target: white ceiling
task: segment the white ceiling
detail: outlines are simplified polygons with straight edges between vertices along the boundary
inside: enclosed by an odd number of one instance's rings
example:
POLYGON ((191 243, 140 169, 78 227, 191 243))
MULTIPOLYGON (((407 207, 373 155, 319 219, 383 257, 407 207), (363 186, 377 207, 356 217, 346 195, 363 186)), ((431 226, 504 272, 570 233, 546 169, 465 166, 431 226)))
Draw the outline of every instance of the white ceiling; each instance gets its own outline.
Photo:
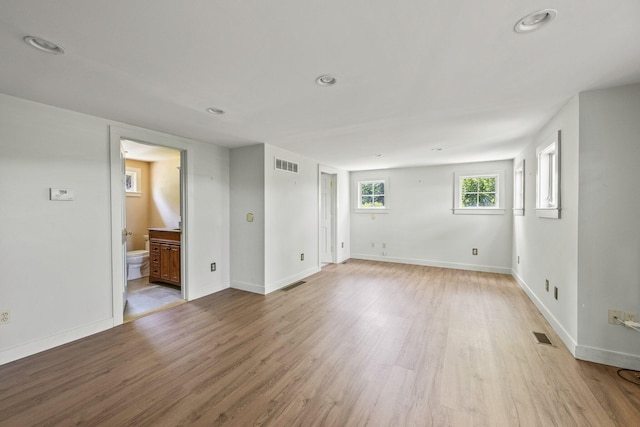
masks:
POLYGON ((563 104, 580 91, 640 81, 640 1, 632 0, 600 1, 514 0, 326 0, 319 2, 292 0, 180 0, 1 0, 0 5, 0 92, 7 94, 228 147, 264 142, 306 155, 328 165, 354 170, 512 158, 524 144, 563 104), (557 19, 544 29, 530 34, 517 34, 512 29, 518 19, 544 7, 558 10, 557 19), (61 45, 67 52, 59 56, 40 52, 21 41, 25 35, 36 35, 61 45), (333 87, 320 87, 313 82, 321 74, 333 74, 339 82, 333 87), (224 109, 227 113, 216 117, 204 111, 211 106, 224 109))

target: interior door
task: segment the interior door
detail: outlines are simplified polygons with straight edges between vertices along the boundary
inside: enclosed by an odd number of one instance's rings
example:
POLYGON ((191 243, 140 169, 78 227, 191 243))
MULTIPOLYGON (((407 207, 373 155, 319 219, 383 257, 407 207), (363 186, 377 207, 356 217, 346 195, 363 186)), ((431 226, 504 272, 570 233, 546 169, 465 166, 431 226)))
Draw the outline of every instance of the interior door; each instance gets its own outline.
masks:
POLYGON ((334 180, 332 175, 323 173, 321 175, 321 211, 320 226, 321 254, 320 258, 322 263, 330 263, 334 262, 333 251, 334 253, 333 230, 333 206, 334 202, 332 196, 334 184, 334 180))
POLYGON ((123 296, 122 294, 123 308, 123 312, 126 307, 127 301, 127 258, 127 238, 128 232, 126 226, 126 190, 125 185, 126 175, 125 150, 121 140, 120 143, 120 149, 121 181, 121 188, 122 206, 121 213, 122 235, 122 263, 123 267, 122 271, 123 275, 122 280, 123 296))

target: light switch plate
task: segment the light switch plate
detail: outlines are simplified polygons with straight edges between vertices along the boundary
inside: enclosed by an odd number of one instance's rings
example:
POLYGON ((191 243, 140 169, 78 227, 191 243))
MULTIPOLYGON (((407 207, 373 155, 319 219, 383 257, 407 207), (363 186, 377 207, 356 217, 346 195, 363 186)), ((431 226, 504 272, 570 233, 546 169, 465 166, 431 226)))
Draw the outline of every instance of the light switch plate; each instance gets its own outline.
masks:
POLYGON ((74 193, 72 190, 66 189, 62 189, 50 188, 50 200, 53 201, 73 201, 74 199, 74 193))

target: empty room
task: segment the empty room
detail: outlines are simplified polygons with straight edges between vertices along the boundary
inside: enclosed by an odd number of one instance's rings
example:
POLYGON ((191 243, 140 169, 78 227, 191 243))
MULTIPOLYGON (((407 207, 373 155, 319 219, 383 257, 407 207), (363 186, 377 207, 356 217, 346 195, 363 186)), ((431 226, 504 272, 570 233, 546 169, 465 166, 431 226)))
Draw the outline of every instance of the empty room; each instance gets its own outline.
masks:
POLYGON ((0 5, 0 182, 4 191, 0 209, 0 426, 56 425, 143 426, 640 426, 640 233, 635 169, 640 162, 640 3, 635 0, 573 2, 436 0, 295 2, 291 1, 83 1, 3 0, 0 5))

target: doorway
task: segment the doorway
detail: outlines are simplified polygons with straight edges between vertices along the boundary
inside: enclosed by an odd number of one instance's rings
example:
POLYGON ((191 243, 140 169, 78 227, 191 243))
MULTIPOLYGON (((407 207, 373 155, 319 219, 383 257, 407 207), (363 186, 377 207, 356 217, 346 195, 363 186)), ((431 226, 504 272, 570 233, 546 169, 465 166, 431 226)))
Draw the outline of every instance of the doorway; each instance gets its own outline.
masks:
POLYGON ((125 160, 125 185, 126 275, 125 291, 123 295, 124 305, 124 323, 184 302, 180 277, 180 259, 182 223, 181 204, 181 150, 125 139, 121 139, 125 160))
MULTIPOLYGON (((112 126, 110 128, 111 197, 112 285, 113 326, 123 323, 131 292, 135 291, 152 283, 160 286, 171 285, 173 297, 159 291, 148 297, 146 314, 188 300, 188 282, 186 269, 188 240, 187 208, 187 151, 181 142, 168 135, 130 127, 112 126), (133 225, 127 230, 127 207, 128 201, 140 201, 146 199, 149 205, 155 191, 151 171, 153 161, 157 162, 161 186, 170 187, 178 202, 169 202, 160 198, 153 210, 141 215, 147 218, 147 223, 133 225), (164 246, 155 246, 158 254, 159 249, 166 246, 173 250, 165 253, 173 256, 162 272, 167 274, 167 278, 153 279, 149 276, 154 271, 159 273, 159 267, 152 271, 154 258, 150 255, 155 242, 159 237, 164 246), (134 270, 134 278, 130 277, 131 271, 127 258, 131 259, 131 250, 145 252, 147 243, 150 248, 146 267, 143 259, 134 270), (152 152, 164 151, 173 155, 172 163, 153 157, 152 152), (167 235, 153 236, 151 229, 167 231, 167 235), (154 308, 148 307, 154 298, 158 303, 154 308), (126 165, 127 160, 141 162, 126 165), (165 182, 171 179, 172 183, 165 182)), ((144 314, 139 310, 133 317, 140 317, 144 314)))
POLYGON ((336 262, 335 235, 336 227, 335 221, 336 191, 337 175, 323 172, 321 172, 320 187, 320 231, 319 235, 320 245, 320 261, 322 265, 336 262))

